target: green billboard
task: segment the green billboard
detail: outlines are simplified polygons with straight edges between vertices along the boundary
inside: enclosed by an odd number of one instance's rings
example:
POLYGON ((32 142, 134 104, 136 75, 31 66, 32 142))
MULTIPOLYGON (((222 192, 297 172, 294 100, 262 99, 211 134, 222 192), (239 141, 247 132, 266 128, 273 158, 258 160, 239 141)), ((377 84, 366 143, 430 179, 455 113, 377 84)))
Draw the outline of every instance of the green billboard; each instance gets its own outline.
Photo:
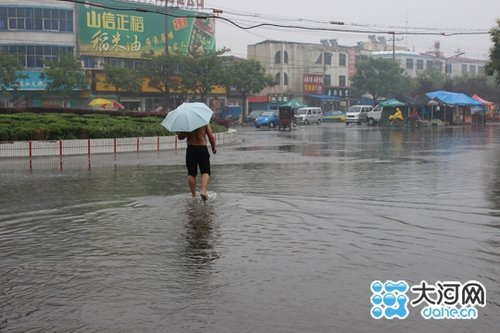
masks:
POLYGON ((200 18, 196 18, 196 12, 179 9, 168 9, 165 16, 165 8, 154 5, 145 5, 120 2, 108 0, 97 0, 92 2, 101 6, 99 7, 83 4, 78 5, 79 42, 81 55, 124 58, 142 58, 144 53, 160 54, 165 52, 165 42, 168 35, 169 51, 177 52, 182 54, 215 50, 215 20, 202 18, 202 14, 198 14, 200 18))

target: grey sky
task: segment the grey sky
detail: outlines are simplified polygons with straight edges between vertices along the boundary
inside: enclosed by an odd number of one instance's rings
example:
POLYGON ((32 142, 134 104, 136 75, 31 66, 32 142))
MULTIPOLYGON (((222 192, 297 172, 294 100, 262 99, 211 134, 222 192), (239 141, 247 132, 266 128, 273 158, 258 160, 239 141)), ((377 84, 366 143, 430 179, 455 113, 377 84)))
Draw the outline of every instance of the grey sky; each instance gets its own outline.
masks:
MULTIPOLYGON (((262 0, 205 0, 205 9, 216 8, 224 11, 223 16, 243 26, 248 26, 264 22, 280 24, 322 27, 335 27, 342 29, 371 30, 375 35, 390 38, 386 31, 466 32, 489 31, 500 17, 500 0, 480 0, 461 2, 454 0, 421 0, 417 1, 395 0, 304 0, 284 1, 262 0), (343 26, 334 26, 320 22, 341 21, 347 23, 343 26)), ((371 33, 350 33, 305 31, 268 27, 249 30, 242 30, 222 20, 218 20, 216 28, 217 48, 228 47, 235 56, 246 57, 246 45, 256 43, 266 39, 319 43, 320 39, 336 39, 342 45, 355 45, 359 41, 368 41, 367 36, 371 33)), ((440 41, 442 52, 447 56, 452 55, 457 48, 466 52, 465 57, 477 59, 487 59, 491 45, 489 33, 482 35, 449 36, 429 35, 397 35, 397 45, 421 52, 433 50, 435 41, 440 41)))

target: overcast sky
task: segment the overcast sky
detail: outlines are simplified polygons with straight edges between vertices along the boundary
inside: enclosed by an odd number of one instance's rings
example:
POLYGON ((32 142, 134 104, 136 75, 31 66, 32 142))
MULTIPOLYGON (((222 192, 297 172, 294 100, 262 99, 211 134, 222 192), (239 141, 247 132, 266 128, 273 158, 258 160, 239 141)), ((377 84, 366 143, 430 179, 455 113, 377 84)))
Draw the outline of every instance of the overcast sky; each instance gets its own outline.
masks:
MULTIPOLYGON (((500 16, 500 0, 479 0, 469 1, 447 0, 346 0, 342 1, 332 0, 205 0, 205 9, 216 8, 223 10, 222 16, 229 19, 242 26, 249 26, 264 22, 278 24, 321 27, 335 27, 340 29, 363 30, 372 32, 367 33, 304 31, 271 27, 258 28, 250 30, 244 30, 220 19, 216 21, 217 48, 227 47, 231 49, 234 56, 246 57, 248 44, 253 44, 268 39, 301 42, 319 43, 321 39, 336 39, 340 45, 353 46, 359 41, 368 41, 367 35, 374 34, 391 39, 390 35, 382 33, 388 31, 437 33, 442 32, 486 32, 496 25, 496 21, 500 16), (341 26, 333 26, 323 22, 340 21, 347 25, 341 26)), ((451 56, 458 49, 466 52, 465 57, 477 59, 488 59, 491 43, 489 34, 457 36, 419 35, 403 35, 396 35, 397 44, 419 52, 429 51, 433 50, 435 41, 440 41, 441 49, 445 56, 451 56)))

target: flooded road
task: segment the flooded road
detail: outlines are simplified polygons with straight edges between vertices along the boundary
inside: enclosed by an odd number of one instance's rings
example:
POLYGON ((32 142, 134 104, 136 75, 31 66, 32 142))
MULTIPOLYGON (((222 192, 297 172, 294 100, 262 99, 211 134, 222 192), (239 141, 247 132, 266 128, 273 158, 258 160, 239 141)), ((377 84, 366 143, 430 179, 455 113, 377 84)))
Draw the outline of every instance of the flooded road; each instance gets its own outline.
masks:
POLYGON ((211 199, 206 205, 190 198, 186 182, 183 151, 93 157, 92 162, 81 156, 66 159, 44 158, 33 160, 31 172, 26 159, 0 159, 0 332, 406 332, 498 332, 500 307, 500 126, 389 130, 326 123, 283 132, 249 128, 238 129, 240 143, 220 148, 212 158, 211 199), (479 281, 487 291, 487 305, 478 309, 478 320, 423 320, 419 308, 409 305, 406 319, 373 319, 370 286, 373 281, 404 280, 410 285, 443 281, 479 281))

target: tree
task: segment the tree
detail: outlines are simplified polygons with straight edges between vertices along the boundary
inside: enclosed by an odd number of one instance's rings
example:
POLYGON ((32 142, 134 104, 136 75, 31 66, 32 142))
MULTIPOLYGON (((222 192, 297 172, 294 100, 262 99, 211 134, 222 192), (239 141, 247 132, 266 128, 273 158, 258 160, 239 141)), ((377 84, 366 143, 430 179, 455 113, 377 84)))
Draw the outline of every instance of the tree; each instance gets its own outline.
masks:
POLYGON ((69 54, 65 54, 60 56, 58 60, 48 61, 44 63, 45 67, 42 72, 41 77, 47 79, 47 92, 60 96, 63 101, 70 99, 76 92, 74 91, 86 89, 88 85, 85 79, 85 75, 80 60, 69 54))
POLYGON ((105 83, 108 87, 110 85, 114 87, 119 103, 120 101, 120 92, 125 92, 131 94, 136 94, 141 91, 142 81, 136 70, 131 69, 124 67, 120 67, 107 64, 104 64, 105 83))
POLYGON ((12 55, 4 54, 0 54, 0 92, 5 95, 8 94, 8 90, 12 89, 14 91, 18 89, 20 84, 19 80, 27 77, 27 76, 18 72, 23 69, 23 67, 20 62, 18 58, 12 55))
POLYGON ((184 59, 184 63, 180 74, 182 85, 186 90, 190 90, 198 94, 202 102, 206 102, 206 98, 208 94, 213 88, 215 86, 224 84, 223 63, 221 56, 230 50, 224 48, 222 50, 215 52, 211 52, 197 53, 190 57, 184 59))
POLYGON ((417 74, 416 82, 416 86, 414 91, 414 95, 420 95, 430 91, 438 90, 442 88, 444 83, 444 79, 442 73, 435 69, 426 69, 421 73, 417 74))
POLYGON ((242 95, 242 111, 240 117, 240 122, 242 122, 246 115, 246 107, 248 96, 252 94, 256 94, 263 90, 266 87, 275 85, 275 81, 273 77, 265 73, 265 70, 261 63, 255 60, 248 60, 243 59, 230 62, 227 66, 225 72, 227 85, 234 89, 242 95))
POLYGON ((494 43, 490 50, 490 60, 486 68, 486 72, 490 75, 494 75, 496 80, 497 84, 500 84, 500 18, 497 22, 497 26, 492 28, 490 31, 491 41, 494 43))
POLYGON ((149 86, 156 89, 163 94, 164 98, 163 109, 168 111, 169 103, 169 95, 171 90, 179 90, 181 84, 179 76, 181 67, 185 57, 174 53, 169 53, 149 57, 143 64, 140 69, 140 72, 147 81, 149 86))
POLYGON ((382 97, 388 97, 398 95, 407 95, 411 90, 412 81, 408 76, 403 74, 403 71, 396 62, 386 59, 370 57, 357 63, 356 68, 356 73, 352 79, 352 87, 355 94, 361 95, 365 93, 370 93, 375 101, 376 100, 382 97))

